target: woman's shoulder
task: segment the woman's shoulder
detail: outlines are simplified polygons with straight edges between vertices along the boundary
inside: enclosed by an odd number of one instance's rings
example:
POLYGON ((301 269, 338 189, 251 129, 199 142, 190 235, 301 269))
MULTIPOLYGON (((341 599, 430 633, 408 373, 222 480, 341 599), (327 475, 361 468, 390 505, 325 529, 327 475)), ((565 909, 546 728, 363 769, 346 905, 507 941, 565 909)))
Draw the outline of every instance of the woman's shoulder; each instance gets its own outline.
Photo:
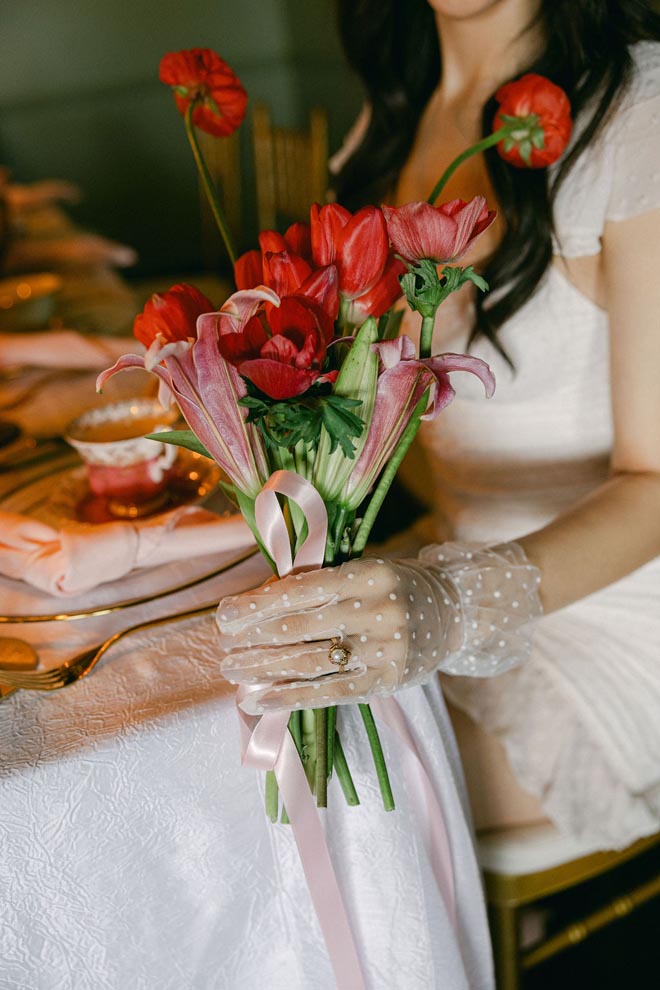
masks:
POLYGON ((633 72, 628 91, 625 95, 622 104, 628 107, 637 105, 660 97, 660 41, 642 41, 630 46, 630 53, 633 63, 633 72))
MULTIPOLYGON (((660 42, 645 42, 630 46, 633 69, 622 95, 615 103, 604 125, 575 162, 560 189, 555 202, 555 225, 558 243, 554 248, 569 257, 597 254, 601 248, 600 239, 606 222, 628 219, 660 207, 660 42)), ((574 140, 578 139, 588 115, 582 120, 578 119, 574 140)))

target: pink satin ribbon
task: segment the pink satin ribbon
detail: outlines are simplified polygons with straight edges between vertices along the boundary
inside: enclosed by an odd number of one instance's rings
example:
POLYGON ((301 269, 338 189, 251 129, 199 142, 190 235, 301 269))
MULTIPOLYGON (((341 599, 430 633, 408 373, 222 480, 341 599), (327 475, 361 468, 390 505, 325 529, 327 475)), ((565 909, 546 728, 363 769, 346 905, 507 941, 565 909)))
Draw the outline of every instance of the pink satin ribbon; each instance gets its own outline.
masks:
MULTIPOLYGON (((273 770, 289 817, 312 899, 329 955, 339 990, 365 990, 366 984, 359 956, 316 806, 295 745, 288 730, 289 711, 275 712, 256 717, 246 714, 239 705, 249 691, 258 690, 265 685, 240 688, 236 697, 241 727, 243 765, 263 770, 273 770)), ((276 471, 269 479, 255 501, 255 517, 263 543, 277 566, 280 577, 292 572, 319 568, 323 563, 327 530, 327 513, 321 497, 311 484, 294 472, 276 471), (308 536, 293 559, 286 525, 277 497, 277 492, 293 499, 304 514, 308 524, 308 536)), ((455 885, 449 842, 443 814, 423 762, 400 707, 394 698, 372 700, 372 708, 403 743, 409 778, 415 788, 415 803, 423 829, 436 880, 452 923, 456 929, 455 885)))

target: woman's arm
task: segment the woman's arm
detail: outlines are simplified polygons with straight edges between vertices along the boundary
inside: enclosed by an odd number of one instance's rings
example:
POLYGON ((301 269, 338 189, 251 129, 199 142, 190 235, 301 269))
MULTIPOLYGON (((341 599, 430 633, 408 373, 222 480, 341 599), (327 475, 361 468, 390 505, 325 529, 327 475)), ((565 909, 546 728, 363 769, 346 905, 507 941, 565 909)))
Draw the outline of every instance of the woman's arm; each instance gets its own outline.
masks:
POLYGON ((542 576, 540 592, 545 612, 554 611, 624 577, 660 553, 660 210, 625 221, 607 224, 604 230, 602 264, 610 322, 612 399, 615 437, 611 480, 546 527, 519 540, 530 561, 538 567, 542 576))

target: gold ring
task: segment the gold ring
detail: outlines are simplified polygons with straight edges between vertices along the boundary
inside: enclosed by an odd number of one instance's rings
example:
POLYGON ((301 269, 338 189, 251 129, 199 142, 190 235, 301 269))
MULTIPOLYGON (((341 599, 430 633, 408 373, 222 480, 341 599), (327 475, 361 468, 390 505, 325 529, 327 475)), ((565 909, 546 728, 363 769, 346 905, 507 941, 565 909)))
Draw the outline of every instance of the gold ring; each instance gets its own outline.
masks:
POLYGON ((347 647, 343 646, 338 637, 332 637, 330 647, 328 653, 328 660, 339 667, 339 673, 343 674, 346 666, 351 655, 351 651, 347 647))

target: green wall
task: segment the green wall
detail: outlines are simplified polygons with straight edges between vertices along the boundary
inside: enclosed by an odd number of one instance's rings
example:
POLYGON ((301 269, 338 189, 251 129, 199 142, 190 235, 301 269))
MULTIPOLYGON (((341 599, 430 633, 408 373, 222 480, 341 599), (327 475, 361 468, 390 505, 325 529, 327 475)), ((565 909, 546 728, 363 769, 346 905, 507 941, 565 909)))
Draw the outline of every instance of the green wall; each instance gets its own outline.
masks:
MULTIPOLYGON (((200 265, 200 236, 196 178, 183 127, 169 91, 157 80, 158 62, 165 52, 194 46, 215 48, 240 75, 252 99, 267 101, 277 124, 304 125, 310 106, 320 102, 330 114, 331 148, 337 146, 360 106, 359 87, 345 69, 335 31, 332 0, 195 0, 183 4, 178 0, 85 0, 5 0, 1 17, 2 55, 0 62, 0 161, 10 165, 21 181, 56 175, 76 180, 86 193, 75 214, 81 223, 136 246, 141 256, 137 274, 193 270, 200 265)), ((241 133, 246 207, 245 221, 250 240, 254 233, 253 180, 248 120, 241 133)))

